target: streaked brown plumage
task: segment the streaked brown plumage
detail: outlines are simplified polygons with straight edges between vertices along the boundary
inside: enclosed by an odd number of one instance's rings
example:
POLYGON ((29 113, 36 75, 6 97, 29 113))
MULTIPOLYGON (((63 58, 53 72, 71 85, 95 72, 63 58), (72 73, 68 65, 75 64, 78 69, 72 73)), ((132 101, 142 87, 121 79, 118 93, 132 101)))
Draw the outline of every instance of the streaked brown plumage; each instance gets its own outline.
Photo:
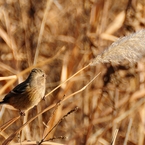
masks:
POLYGON ((19 110, 21 115, 24 115, 24 112, 22 112, 30 109, 39 103, 42 98, 44 97, 45 93, 45 87, 46 77, 45 73, 41 69, 35 68, 30 72, 30 73, 27 79, 23 82, 18 85, 11 91, 5 96, 2 102, 0 102, 0 104, 8 104, 19 110))

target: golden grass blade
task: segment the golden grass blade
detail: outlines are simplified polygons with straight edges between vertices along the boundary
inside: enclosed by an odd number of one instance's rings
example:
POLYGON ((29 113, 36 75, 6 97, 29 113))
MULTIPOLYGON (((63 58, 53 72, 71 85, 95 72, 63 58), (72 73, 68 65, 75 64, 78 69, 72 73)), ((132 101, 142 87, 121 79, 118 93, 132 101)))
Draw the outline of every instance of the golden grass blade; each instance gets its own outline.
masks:
POLYGON ((18 77, 15 75, 11 75, 13 76, 1 77, 0 76, 0 81, 4 80, 15 79, 18 77))
POLYGON ((34 59, 34 65, 36 65, 38 56, 39 54, 39 49, 42 37, 44 31, 45 23, 46 23, 48 10, 49 10, 52 4, 53 0, 48 0, 50 1, 47 1, 46 9, 45 10, 44 15, 41 26, 40 31, 40 33, 38 39, 38 43, 36 49, 36 51, 34 59))
POLYGON ((7 128, 13 123, 21 117, 19 116, 14 118, 13 118, 7 122, 5 123, 1 126, 0 127, 0 132, 6 129, 7 128))

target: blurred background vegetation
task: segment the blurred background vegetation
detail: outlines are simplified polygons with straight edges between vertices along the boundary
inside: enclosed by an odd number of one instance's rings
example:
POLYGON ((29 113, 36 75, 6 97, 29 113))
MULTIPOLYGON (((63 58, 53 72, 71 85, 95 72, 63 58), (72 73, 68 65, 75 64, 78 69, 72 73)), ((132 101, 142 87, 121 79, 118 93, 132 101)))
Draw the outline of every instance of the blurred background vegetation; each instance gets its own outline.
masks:
MULTIPOLYGON (((46 94, 56 87, 62 82, 70 77, 86 65, 99 54, 105 50, 109 45, 119 38, 145 28, 145 1, 143 0, 64 0, 6 0, 0 0, 0 78, 16 75, 28 68, 30 70, 33 65, 39 66, 47 73, 47 81, 46 94), (65 46, 65 50, 60 52, 54 60, 53 57, 65 46)), ((51 94, 47 97, 45 101, 40 102, 38 106, 30 110, 26 116, 19 119, 1 133, 0 140, 1 143, 18 129, 25 122, 50 105, 56 103, 65 96, 67 96, 84 87, 94 77, 100 72, 102 73, 84 90, 61 103, 53 114, 53 108, 41 115, 23 129, 19 136, 18 135, 13 139, 13 143, 27 141, 36 141, 41 140, 48 130, 64 115, 76 106, 80 107, 79 110, 68 116, 48 135, 47 139, 62 136, 67 139, 57 139, 52 142, 58 143, 76 145, 110 145, 115 133, 119 129, 115 141, 115 145, 121 145, 126 143, 128 145, 145 145, 145 101, 144 97, 145 93, 145 59, 143 58, 136 64, 132 64, 124 62, 118 65, 110 64, 96 64, 96 66, 89 67, 80 73, 51 94), (51 115, 51 120, 48 124, 48 122, 51 115), (48 125, 46 129, 46 124, 48 125)), ((29 72, 19 75, 17 81, 13 78, 9 78, 1 79, 0 84, 0 89, 1 98, 13 88, 17 84, 25 79, 29 72)), ((4 125, 8 121, 13 118, 19 116, 18 112, 2 105, 0 115, 0 125, 4 125)))

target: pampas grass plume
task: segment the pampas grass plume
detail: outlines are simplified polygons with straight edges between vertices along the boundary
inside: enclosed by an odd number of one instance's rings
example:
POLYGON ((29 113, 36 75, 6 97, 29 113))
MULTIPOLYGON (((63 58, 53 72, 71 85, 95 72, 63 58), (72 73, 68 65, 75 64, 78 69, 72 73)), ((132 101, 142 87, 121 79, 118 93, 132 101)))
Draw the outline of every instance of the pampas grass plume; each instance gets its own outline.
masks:
POLYGON ((116 42, 112 43, 112 45, 101 54, 96 57, 90 64, 90 65, 94 65, 98 63, 111 63, 109 62, 115 63, 119 63, 124 60, 127 60, 132 63, 137 62, 145 53, 145 30, 141 30, 128 36, 126 36, 117 40, 116 42))

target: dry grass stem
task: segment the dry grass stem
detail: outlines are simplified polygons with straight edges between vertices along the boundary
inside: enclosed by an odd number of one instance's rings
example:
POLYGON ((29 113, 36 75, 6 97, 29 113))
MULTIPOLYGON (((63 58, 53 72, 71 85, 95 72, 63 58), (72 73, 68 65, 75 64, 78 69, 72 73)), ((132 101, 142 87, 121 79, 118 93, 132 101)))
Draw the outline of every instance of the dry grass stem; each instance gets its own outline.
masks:
POLYGON ((36 51, 34 59, 34 63, 32 64, 36 65, 37 63, 39 53, 40 45, 41 42, 44 29, 47 18, 47 14, 52 4, 53 0, 49 0, 48 2, 47 0, 46 8, 44 12, 44 14, 42 22, 40 29, 39 38, 38 36, 38 41, 36 49, 36 51))
POLYGON ((125 140, 123 144, 123 145, 127 145, 127 143, 129 136, 132 124, 133 120, 131 119, 130 118, 129 125, 128 126, 126 135, 125 140))
POLYGON ((120 130, 116 129, 114 133, 113 139, 111 145, 115 145, 115 141, 117 137, 118 131, 120 130))
MULTIPOLYGON (((74 74, 66 80, 59 85, 47 94, 44 96, 47 97, 51 94, 56 90, 62 86, 64 84, 70 80, 84 70, 90 66, 88 65, 87 65, 81 69, 74 74)), ((96 78, 99 74, 95 77, 96 78)), ((81 88, 84 89, 86 88, 81 88)), ((82 91, 82 90, 81 89, 81 91, 82 91)))

